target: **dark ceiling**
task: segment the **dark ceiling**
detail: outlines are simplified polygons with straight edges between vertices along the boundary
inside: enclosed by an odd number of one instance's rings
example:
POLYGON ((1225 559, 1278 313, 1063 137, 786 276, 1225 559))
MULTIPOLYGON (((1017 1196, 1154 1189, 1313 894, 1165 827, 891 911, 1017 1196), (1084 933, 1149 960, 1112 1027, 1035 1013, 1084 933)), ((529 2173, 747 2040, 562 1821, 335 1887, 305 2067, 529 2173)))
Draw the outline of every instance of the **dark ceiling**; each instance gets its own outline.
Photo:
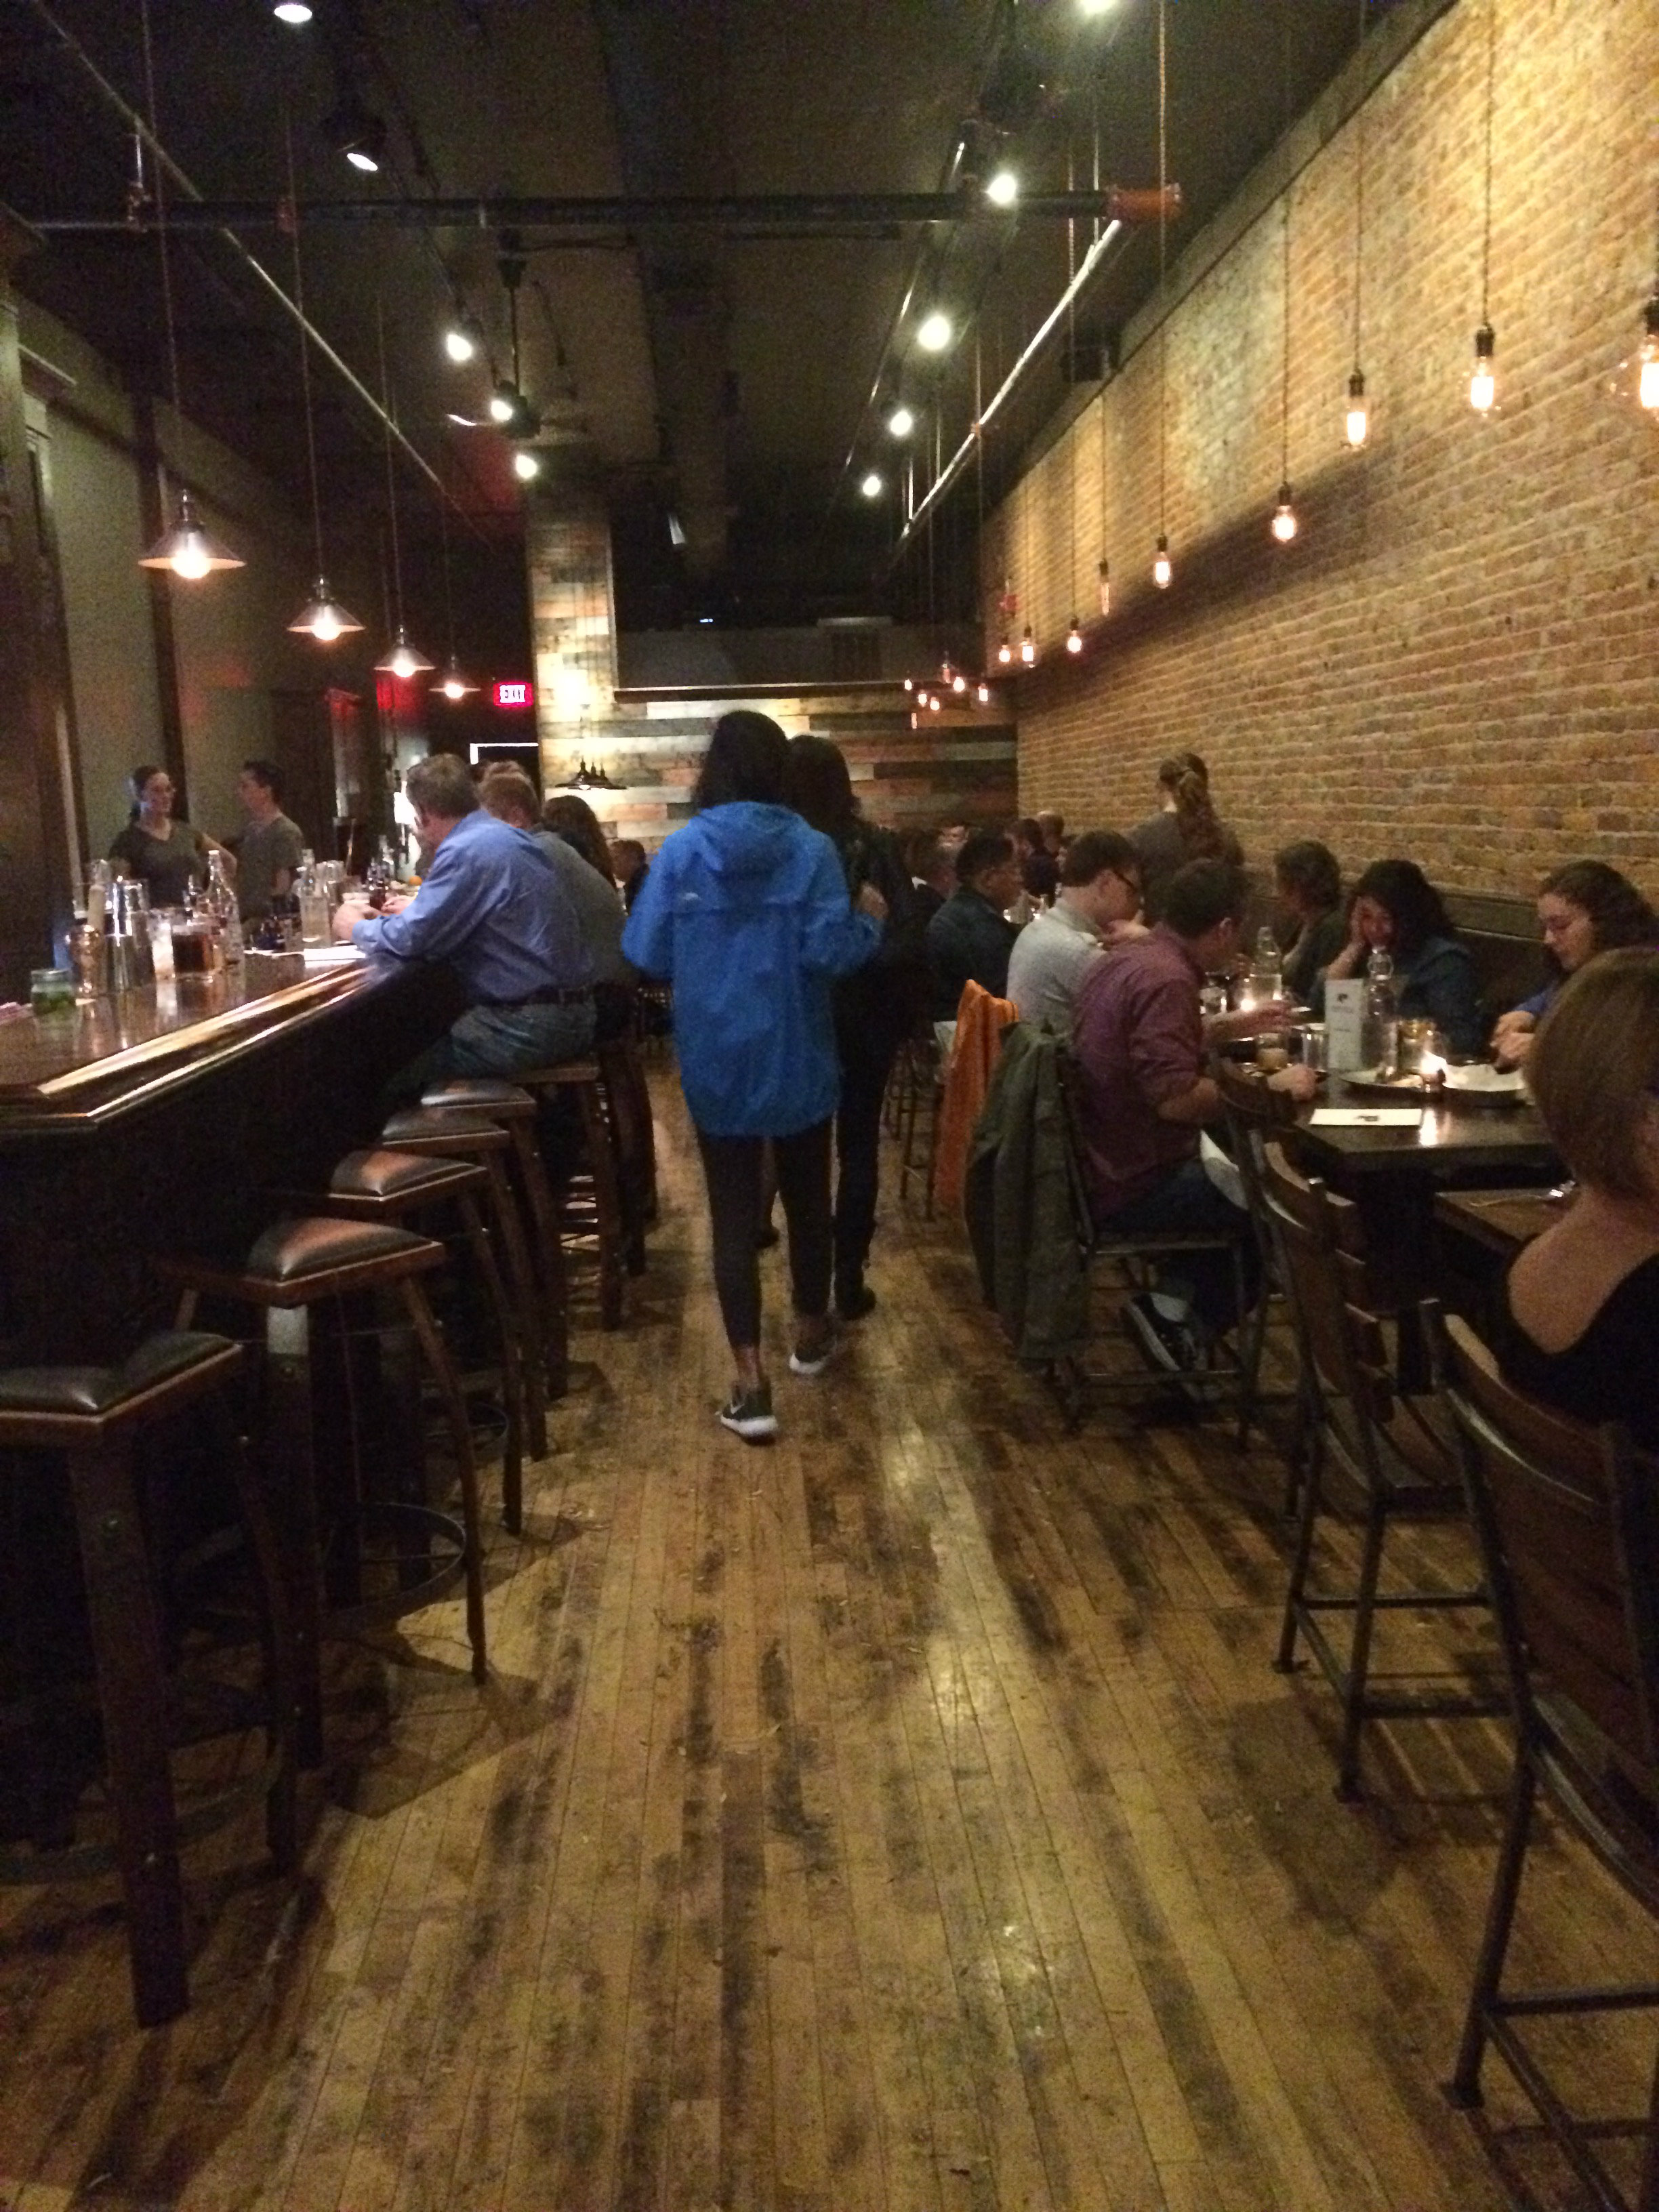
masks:
MULTIPOLYGON (((677 222, 661 204, 691 195, 931 193, 1006 157, 1030 191, 1157 183, 1157 0, 316 0, 309 25, 285 27, 265 0, 151 0, 159 138, 204 201, 253 204, 237 235, 289 291, 294 247, 276 223, 291 116, 310 319, 368 387, 378 391, 376 314, 383 314, 393 411, 467 519, 457 529, 511 541, 520 502, 502 435, 447 419, 483 415, 491 378, 512 368, 500 228, 488 220, 384 219, 401 202, 626 197, 659 204, 609 227, 520 227, 522 384, 540 412, 546 464, 601 472, 611 502, 623 627, 668 625, 708 611, 727 622, 802 622, 850 611, 962 612, 977 503, 997 495, 1029 441, 1158 281, 1156 229, 1127 233, 987 442, 985 480, 973 471, 896 568, 896 472, 871 390, 915 402, 924 456, 953 450, 970 421, 975 375, 988 392, 1058 297, 1090 226, 994 214, 969 191, 961 219, 811 234, 774 221, 677 222), (324 137, 325 118, 353 99, 386 125, 380 173, 359 176, 324 137), (481 322, 491 362, 453 367, 438 339, 455 301, 481 322), (941 301, 961 333, 941 365, 915 349, 917 314, 941 301), (873 460, 890 486, 876 501, 856 489, 873 460)), ((139 0, 0 0, 0 199, 36 222, 122 219, 133 164, 132 137, 88 64, 134 108, 146 105, 139 0)), ((1185 195, 1172 256, 1347 58, 1381 0, 1168 0, 1168 171, 1185 195)), ((194 222, 176 183, 172 241, 185 409, 304 497, 297 333, 229 239, 194 222)), ((21 282, 143 385, 166 393, 154 231, 51 230, 21 282)), ((330 526, 374 526, 386 502, 380 429, 368 405, 313 354, 330 526)), ((414 535, 434 527, 436 495, 405 457, 399 487, 414 535)))

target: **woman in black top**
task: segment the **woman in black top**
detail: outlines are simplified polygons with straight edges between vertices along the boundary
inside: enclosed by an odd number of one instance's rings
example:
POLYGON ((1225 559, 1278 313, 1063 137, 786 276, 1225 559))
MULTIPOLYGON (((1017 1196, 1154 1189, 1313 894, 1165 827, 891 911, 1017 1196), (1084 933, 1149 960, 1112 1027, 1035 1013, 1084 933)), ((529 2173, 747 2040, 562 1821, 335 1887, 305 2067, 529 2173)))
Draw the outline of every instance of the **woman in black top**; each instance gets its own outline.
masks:
POLYGON ((1516 1387, 1583 1420, 1622 1423, 1644 1448, 1659 1450, 1659 1366, 1653 1357, 1659 1324, 1659 951, 1632 947, 1595 957, 1567 982, 1540 1028, 1528 1060, 1528 1081, 1553 1139, 1580 1187, 1563 1218, 1519 1254, 1510 1268, 1497 1352, 1502 1370, 1516 1387))
POLYGON ((1188 751, 1164 759, 1157 772, 1161 811, 1128 832, 1140 860, 1144 917, 1149 923, 1161 919, 1164 890, 1172 876, 1188 861, 1200 859, 1219 859, 1237 868, 1243 866, 1243 852, 1235 834, 1217 817, 1210 795, 1206 764, 1196 752, 1188 751))
POLYGON ((835 1210, 835 1296, 843 1319, 856 1320, 870 1311, 877 1301, 864 1279, 877 1206, 881 1103, 896 1052, 924 1011, 927 988, 926 934, 909 873, 896 837, 864 822, 843 757, 834 743, 805 734, 790 740, 786 797, 795 811, 836 844, 854 900, 866 884, 873 885, 887 904, 880 947, 868 966, 841 979, 835 987, 834 1012, 842 1080, 836 1128, 838 1170, 835 1210))
POLYGON ((173 811, 175 787, 164 768, 143 763, 132 771, 128 781, 133 801, 128 826, 113 841, 108 854, 123 873, 147 885, 153 910, 185 905, 191 890, 205 883, 208 854, 216 848, 224 854, 228 877, 234 880, 234 857, 173 811))

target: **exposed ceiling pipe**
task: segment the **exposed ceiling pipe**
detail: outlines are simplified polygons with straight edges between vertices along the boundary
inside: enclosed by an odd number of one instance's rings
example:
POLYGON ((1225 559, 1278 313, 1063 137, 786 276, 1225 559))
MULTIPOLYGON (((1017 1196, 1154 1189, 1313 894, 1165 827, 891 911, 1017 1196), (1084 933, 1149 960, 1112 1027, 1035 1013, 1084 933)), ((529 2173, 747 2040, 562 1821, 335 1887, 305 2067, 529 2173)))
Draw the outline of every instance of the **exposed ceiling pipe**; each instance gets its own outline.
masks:
POLYGON ((1041 325, 1027 343, 1004 380, 970 427, 964 440, 908 516, 895 546, 890 567, 896 566, 906 544, 970 460, 989 425, 1045 345, 1062 318, 1075 303, 1092 276, 1100 268, 1108 252, 1123 234, 1125 224, 1114 220, 1093 243, 1071 280, 1041 325))
MULTIPOLYGON (((830 237, 941 222, 1004 219, 975 188, 956 192, 489 198, 390 197, 305 201, 301 211, 307 228, 331 223, 494 232, 505 228, 578 232, 688 228, 725 233, 770 225, 799 234, 817 232, 830 237)), ((1021 219, 1143 222, 1157 220, 1158 191, 1113 186, 1096 191, 1031 195, 1018 203, 1021 219)), ((169 228, 276 228, 283 219, 279 204, 268 200, 206 200, 193 192, 193 204, 168 210, 169 228)), ((113 215, 26 217, 38 230, 56 234, 114 234, 135 229, 129 216, 113 215)))
MULTIPOLYGON (((417 448, 271 274, 228 226, 225 216, 212 214, 199 226, 192 218, 209 206, 198 188, 150 130, 144 118, 106 77, 81 42, 60 22, 46 0, 28 0, 29 6, 70 57, 84 70, 105 101, 119 115, 127 129, 137 134, 191 204, 168 207, 168 228, 209 228, 217 230, 273 299, 398 444, 466 526, 482 540, 484 535, 417 448)), ((274 204, 262 204, 259 220, 276 225, 276 215, 274 204)), ((106 227, 116 231, 131 227, 118 221, 106 227)), ((307 224, 313 217, 309 205, 303 211, 307 224)))

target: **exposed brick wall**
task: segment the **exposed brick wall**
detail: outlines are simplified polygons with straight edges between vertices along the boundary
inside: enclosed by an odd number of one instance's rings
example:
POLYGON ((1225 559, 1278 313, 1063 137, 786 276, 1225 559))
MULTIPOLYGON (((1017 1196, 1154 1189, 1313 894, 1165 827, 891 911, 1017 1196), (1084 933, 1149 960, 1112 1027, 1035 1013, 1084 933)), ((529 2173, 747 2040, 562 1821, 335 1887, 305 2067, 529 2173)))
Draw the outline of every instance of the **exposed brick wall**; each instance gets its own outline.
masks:
POLYGON ((1147 811, 1158 757, 1189 744, 1206 755, 1218 805, 1257 860, 1291 836, 1322 836, 1349 866, 1405 852, 1448 885, 1525 890, 1542 868, 1583 852, 1603 854, 1659 890, 1659 427, 1606 387, 1634 345, 1653 273, 1659 161, 1659 6, 1652 0, 1498 0, 1491 313, 1497 331, 1501 411, 1483 424, 1466 403, 1479 292, 1487 0, 1457 0, 1333 134, 1329 115, 1306 119, 1274 157, 1291 177, 1291 466, 1302 532, 1285 550, 1267 531, 1279 476, 1283 195, 1263 197, 1261 211, 1167 318, 1166 514, 1176 575, 1167 594, 1149 583, 1158 509, 1158 334, 1144 316, 1121 373, 1034 466, 988 526, 981 552, 988 639, 995 648, 994 592, 1010 574, 1045 654, 1018 689, 1021 806, 1060 805, 1071 823, 1128 823, 1147 811), (1363 359, 1374 412, 1371 445, 1352 455, 1340 443, 1352 334, 1356 143, 1364 138, 1363 359), (1077 665, 1059 648, 1073 608, 1095 617, 1097 561, 1111 559, 1115 605, 1077 665))

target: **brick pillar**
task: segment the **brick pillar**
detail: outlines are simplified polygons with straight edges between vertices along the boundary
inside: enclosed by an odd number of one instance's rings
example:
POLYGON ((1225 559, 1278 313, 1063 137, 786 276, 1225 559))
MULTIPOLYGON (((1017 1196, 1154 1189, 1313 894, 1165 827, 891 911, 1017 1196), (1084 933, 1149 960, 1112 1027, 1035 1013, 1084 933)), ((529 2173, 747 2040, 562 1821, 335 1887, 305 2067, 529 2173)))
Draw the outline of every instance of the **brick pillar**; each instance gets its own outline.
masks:
POLYGON ((535 671, 537 727, 544 784, 549 791, 568 778, 582 757, 592 766, 609 765, 613 748, 606 729, 616 719, 615 689, 617 681, 614 599, 608 514, 600 487, 584 477, 554 470, 528 489, 526 515, 526 555, 535 671))

